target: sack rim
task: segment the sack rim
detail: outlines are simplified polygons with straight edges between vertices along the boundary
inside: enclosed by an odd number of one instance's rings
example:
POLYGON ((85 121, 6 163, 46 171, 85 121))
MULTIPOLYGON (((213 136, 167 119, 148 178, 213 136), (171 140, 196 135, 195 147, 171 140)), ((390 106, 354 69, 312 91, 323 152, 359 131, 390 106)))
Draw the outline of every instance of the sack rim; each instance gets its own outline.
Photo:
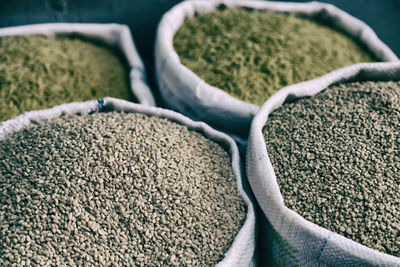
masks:
POLYGON ((307 220, 291 209, 285 206, 282 195, 280 191, 272 164, 269 158, 262 130, 268 119, 269 114, 282 105, 288 96, 296 98, 315 95, 331 85, 342 82, 347 82, 371 80, 377 81, 390 80, 392 76, 397 78, 394 80, 400 80, 400 61, 397 62, 379 63, 360 63, 334 71, 312 80, 296 84, 282 88, 264 103, 254 118, 251 127, 246 157, 247 173, 249 181, 258 202, 264 214, 270 222, 274 229, 279 233, 279 221, 283 220, 288 221, 296 221, 297 228, 311 235, 318 236, 322 239, 327 239, 348 255, 380 264, 400 264, 400 258, 368 247, 327 229, 307 220), (280 218, 275 218, 270 214, 273 209, 280 212, 280 218), (257 159, 261 162, 253 164, 248 163, 257 159), (254 168, 254 176, 250 168, 254 168), (266 204, 266 197, 269 202, 266 204))
POLYGON ((252 203, 250 194, 243 184, 245 177, 245 173, 242 169, 241 161, 238 148, 234 140, 226 134, 212 128, 204 122, 194 121, 187 117, 177 112, 163 108, 147 106, 120 99, 110 97, 106 97, 101 99, 82 102, 73 102, 59 105, 47 109, 28 111, 12 119, 0 123, 0 142, 9 135, 19 131, 30 124, 53 119, 66 115, 81 114, 88 114, 112 110, 133 113, 140 113, 167 119, 188 127, 191 130, 199 132, 207 138, 216 142, 226 148, 231 158, 230 163, 236 178, 236 185, 240 195, 246 206, 247 210, 245 220, 236 235, 229 249, 225 254, 224 259, 219 262, 216 266, 231 266, 236 263, 231 260, 244 243, 249 243, 253 258, 255 247, 255 233, 256 229, 255 210, 254 204, 252 203))
MULTIPOLYGON (((182 25, 186 17, 192 17, 197 13, 211 13, 221 5, 225 5, 229 8, 250 8, 282 12, 298 13, 309 17, 321 15, 328 19, 354 39, 366 46, 368 50, 376 56, 378 60, 387 61, 395 61, 399 60, 392 50, 378 38, 373 29, 364 22, 333 5, 314 1, 305 3, 291 2, 283 2, 252 0, 215 0, 211 1, 197 0, 187 0, 176 5, 163 15, 159 23, 156 36, 155 57, 156 77, 159 84, 160 94, 167 103, 172 91, 164 92, 160 83, 165 82, 161 75, 166 67, 173 69, 173 75, 186 82, 185 85, 190 91, 191 98, 197 100, 197 108, 211 107, 218 111, 231 113, 238 117, 247 117, 250 121, 260 107, 254 104, 239 99, 229 94, 225 91, 209 84, 180 62, 179 56, 173 46, 173 39, 177 31, 182 25), (215 94, 220 99, 224 99, 228 102, 232 103, 232 107, 222 107, 219 101, 211 102, 207 99, 210 94, 215 94)), ((207 121, 207 117, 203 118, 200 110, 191 115, 207 121)), ((181 95, 172 93, 181 103, 187 101, 181 95)), ((178 107, 184 109, 182 104, 178 104, 174 108, 178 107)), ((237 132, 233 128, 229 131, 237 132)))
POLYGON ((117 46, 128 66, 129 82, 129 90, 137 99, 139 103, 151 106, 155 106, 155 99, 146 81, 146 72, 145 67, 136 47, 130 30, 128 26, 124 24, 112 23, 72 23, 56 22, 54 23, 44 23, 30 24, 0 28, 0 37, 27 36, 37 35, 50 36, 55 36, 63 34, 76 34, 93 39, 99 40, 109 45, 117 45, 117 46), (106 40, 105 34, 108 34, 110 38, 106 40))

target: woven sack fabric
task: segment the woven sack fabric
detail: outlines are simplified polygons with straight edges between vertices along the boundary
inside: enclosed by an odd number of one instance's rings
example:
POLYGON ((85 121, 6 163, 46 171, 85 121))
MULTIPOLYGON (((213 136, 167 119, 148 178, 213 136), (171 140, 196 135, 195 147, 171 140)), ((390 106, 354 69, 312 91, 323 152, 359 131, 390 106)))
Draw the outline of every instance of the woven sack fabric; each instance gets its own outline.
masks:
POLYGON ((260 253, 265 256, 264 261, 270 264, 282 266, 400 266, 400 258, 389 255, 367 247, 308 221, 292 210, 285 206, 268 153, 263 135, 262 130, 268 119, 269 114, 282 105, 287 99, 291 101, 297 98, 314 95, 331 85, 339 82, 400 80, 400 61, 387 63, 361 63, 337 70, 315 79, 283 88, 276 93, 264 103, 252 122, 248 143, 246 163, 247 176, 252 189, 265 217, 260 218, 259 222, 260 232, 260 240, 263 240, 260 253))
POLYGON ((173 47, 173 37, 186 18, 192 17, 196 14, 210 13, 222 5, 228 8, 239 8, 243 7, 255 9, 296 13, 311 17, 317 17, 331 23, 363 44, 381 61, 392 61, 397 60, 396 55, 379 39, 371 28, 364 23, 332 5, 317 2, 301 3, 266 1, 244 1, 220 0, 216 1, 190 0, 176 5, 161 18, 158 28, 155 51, 155 57, 156 77, 161 95, 168 108, 176 110, 194 119, 204 121, 216 128, 242 136, 247 137, 252 119, 258 110, 258 106, 240 100, 230 95, 221 89, 211 86, 182 64, 173 47))
POLYGON ((111 46, 117 47, 129 65, 130 87, 133 94, 137 99, 140 104, 151 106, 155 106, 155 101, 151 91, 146 81, 146 72, 142 61, 137 51, 130 31, 128 26, 119 24, 97 24, 75 23, 48 23, 2 28, 0 30, 0 37, 11 36, 34 35, 54 36, 59 35, 72 34, 99 41, 111 46))
POLYGON ((234 240, 233 244, 226 253, 224 259, 216 265, 219 266, 254 266, 256 260, 254 256, 256 237, 256 227, 255 210, 249 192, 250 189, 246 185, 240 159, 238 148, 234 140, 227 135, 213 129, 203 122, 196 122, 176 112, 164 109, 137 104, 127 101, 109 97, 102 99, 83 102, 75 102, 61 105, 48 109, 26 112, 12 119, 0 123, 0 142, 9 135, 20 130, 30 124, 52 119, 65 115, 80 114, 88 114, 98 112, 119 111, 141 113, 151 116, 166 118, 172 121, 185 125, 190 129, 200 132, 208 138, 226 147, 230 154, 232 167, 235 174, 239 192, 247 208, 247 212, 245 221, 234 240))

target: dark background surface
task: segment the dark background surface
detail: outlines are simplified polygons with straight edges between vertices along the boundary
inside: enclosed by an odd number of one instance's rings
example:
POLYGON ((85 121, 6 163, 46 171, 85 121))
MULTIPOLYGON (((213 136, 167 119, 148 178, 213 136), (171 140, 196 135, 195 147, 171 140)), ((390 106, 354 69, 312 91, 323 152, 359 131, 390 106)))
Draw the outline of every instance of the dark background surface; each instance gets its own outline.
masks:
MULTIPOLYGON (((154 60, 153 53, 155 37, 157 25, 162 15, 181 0, 108 0, 104 1, 98 0, 18 0, 14 1, 4 0, 0 0, 0 27, 51 22, 85 22, 108 23, 119 23, 129 25, 133 35, 135 43, 146 66, 150 84, 156 96, 159 101, 158 93, 153 78, 153 64, 154 60)), ((380 39, 384 42, 400 57, 400 0, 326 0, 325 2, 333 4, 365 22, 373 28, 380 39)), ((308 2, 299 0, 298 2, 308 2)))

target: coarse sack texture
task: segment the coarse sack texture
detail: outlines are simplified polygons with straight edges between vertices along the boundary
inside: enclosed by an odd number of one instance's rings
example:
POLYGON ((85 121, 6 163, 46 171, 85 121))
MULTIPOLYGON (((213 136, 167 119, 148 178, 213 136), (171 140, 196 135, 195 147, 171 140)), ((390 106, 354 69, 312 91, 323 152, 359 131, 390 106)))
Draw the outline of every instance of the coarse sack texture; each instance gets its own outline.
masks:
POLYGON ((221 9, 186 20, 174 37, 174 48, 179 56, 182 63, 210 85, 221 89, 240 100, 260 106, 265 100, 282 87, 315 78, 336 69, 357 63, 376 61, 365 48, 358 44, 348 36, 330 26, 309 18, 289 13, 241 9, 221 9))
MULTIPOLYGON (((215 12, 222 6, 229 9, 241 8, 265 11, 287 12, 322 21, 345 33, 370 51, 377 61, 394 61, 398 59, 394 53, 384 44, 378 38, 371 28, 364 23, 332 5, 317 2, 305 3, 295 3, 268 1, 198 1, 194 0, 181 2, 163 16, 158 28, 155 52, 156 60, 156 76, 161 95, 167 106, 193 118, 204 121, 215 127, 247 138, 251 121, 259 108, 257 105, 240 100, 224 91, 229 90, 233 91, 242 89, 232 84, 231 88, 219 88, 209 84, 191 70, 181 63, 179 56, 175 51, 173 41, 175 36, 186 20, 198 16, 208 16, 204 14, 215 12)), ((242 75, 247 77, 240 80, 248 86, 255 81, 254 75, 258 75, 256 71, 246 74, 233 71, 230 75, 242 75)), ((255 97, 254 102, 264 101, 265 97, 255 97)), ((291 68, 286 62, 281 62, 282 68, 291 68)), ((245 43, 249 45, 248 49, 258 50, 256 46, 252 47, 250 42, 245 43)), ((218 63, 223 64, 228 58, 224 57, 218 63)), ((182 45, 194 42, 196 40, 187 40, 182 45)), ((260 75, 267 75, 267 70, 262 70, 260 75)), ((221 51, 208 51, 212 55, 221 51)), ((279 84, 282 79, 278 78, 275 83, 279 84)), ((271 88, 265 88, 265 90, 272 92, 271 88)), ((209 66, 218 70, 218 66, 209 66)), ((235 57, 235 53, 229 57, 235 57)), ((241 57, 243 61, 248 60, 241 57)), ((203 64, 200 59, 199 64, 203 64)), ((313 77, 319 74, 315 73, 313 77)))
MULTIPOLYGON (((270 117, 272 124, 275 109, 278 113, 283 103, 291 103, 302 97, 301 101, 308 101, 304 97, 313 96, 327 88, 340 83, 367 84, 366 81, 375 82, 394 81, 388 83, 394 86, 399 84, 400 78, 400 61, 391 63, 361 63, 337 70, 316 79, 286 87, 280 90, 265 102, 253 120, 249 138, 246 162, 248 179, 258 202, 265 216, 259 220, 264 223, 260 226, 261 240, 268 240, 262 244, 263 254, 270 257, 262 260, 261 264, 269 262, 284 266, 400 266, 400 258, 379 251, 390 240, 385 240, 370 243, 363 241, 362 230, 360 225, 356 235, 346 229, 342 229, 343 225, 334 226, 334 221, 319 225, 315 224, 315 220, 330 221, 323 218, 338 215, 336 220, 341 220, 340 214, 331 210, 338 204, 330 204, 330 208, 324 213, 320 212, 314 215, 306 214, 293 201, 288 195, 300 190, 297 185, 288 185, 278 184, 277 175, 291 173, 291 168, 280 169, 271 163, 269 153, 275 153, 271 149, 279 147, 276 138, 267 141, 263 134, 263 130, 270 117), (279 185, 288 188, 281 193, 279 185), (379 250, 370 248, 364 245, 369 245, 379 250), (266 141, 270 144, 267 151, 266 141), (354 239, 362 243, 351 240, 354 239)), ((364 108, 368 98, 374 102, 372 106, 376 108, 376 114, 371 114, 368 119, 377 124, 373 127, 384 128, 385 122, 379 123, 377 117, 379 113, 386 112, 388 108, 394 109, 393 117, 399 108, 395 103, 398 92, 384 93, 377 88, 369 91, 377 98, 367 97, 360 100, 354 112, 359 111, 364 108)), ((350 157, 342 154, 353 151, 345 149, 352 144, 343 140, 339 143, 329 143, 331 150, 327 149, 326 153, 333 153, 339 157, 344 156, 340 161, 344 161, 350 157)), ((322 118, 327 119, 333 112, 337 111, 345 122, 347 118, 343 113, 347 110, 341 110, 340 105, 344 101, 337 99, 337 105, 332 105, 314 115, 315 119, 322 118)), ((359 193, 363 193, 368 191, 355 189, 354 198, 345 199, 341 203, 344 210, 347 204, 350 212, 357 213, 361 210, 359 193)), ((296 163, 298 168, 304 171, 304 182, 315 175, 322 179, 326 174, 310 174, 307 170, 309 165, 313 162, 311 155, 307 154, 309 158, 308 163, 297 162, 296 151, 290 158, 296 163)), ((303 142, 296 136, 286 136, 287 147, 281 150, 294 149, 303 142)), ((293 130, 300 128, 305 124, 304 112, 307 106, 296 113, 296 125, 291 126, 293 130)), ((365 168, 378 168, 377 172, 390 173, 393 169, 387 161, 388 166, 365 166, 365 168)), ((338 181, 341 171, 335 165, 331 175, 335 176, 334 181, 338 181)), ((330 186, 327 180, 327 184, 307 195, 311 202, 315 193, 330 186)), ((288 119, 281 115, 279 121, 281 129, 287 127, 288 119)), ((363 92, 358 89, 347 92, 355 98, 363 92)), ((372 198, 377 197, 383 188, 379 188, 374 192, 367 195, 372 198)), ((343 219, 349 225, 361 224, 359 217, 350 222, 343 219)), ((316 144, 303 149, 308 150, 316 151, 320 148, 316 144)), ((344 124, 339 124, 331 131, 341 132, 344 124)), ((375 129, 369 129, 370 133, 379 135, 384 133, 375 129)), ((343 172, 356 172, 357 168, 351 168, 353 163, 349 164, 349 170, 343 172)), ((367 125, 367 119, 363 114, 361 125, 367 125)), ((301 134, 312 137, 314 133, 306 131, 301 134)), ((327 99, 326 93, 322 93, 319 98, 312 99, 327 99)), ((350 186, 340 189, 341 193, 350 190, 350 186)), ((366 211, 371 217, 365 220, 375 220, 373 214, 366 211)), ((319 168, 330 168, 331 164, 325 164, 319 168)), ((329 122, 325 122, 320 127, 329 127, 329 122)), ((361 150, 363 141, 360 136, 360 146, 356 148, 361 150)), ((382 175, 377 174, 382 186, 385 185, 381 180, 382 175)), ((357 179, 358 175, 350 176, 350 180, 357 179)), ((385 196, 391 186, 386 185, 385 196)), ((364 143, 364 149, 374 149, 371 145, 367 148, 364 143)), ((387 138, 394 137, 395 133, 390 133, 387 138)), ((399 126, 388 123, 393 129, 399 126)), ((376 155, 369 160, 379 160, 376 155)), ((375 230, 384 224, 379 222, 375 230)), ((358 186, 362 186, 363 182, 357 181, 358 186)), ((390 201, 395 202, 397 198, 393 197, 390 201)), ((398 163, 394 163, 394 168, 398 168, 398 163)), ((395 251, 385 251, 397 255, 395 251)), ((346 96, 345 92, 341 92, 342 97, 346 96)), ((386 221, 377 213, 377 221, 378 217, 386 221)), ((358 161, 364 157, 360 154, 358 161)), ((397 212, 393 206, 391 211, 397 212)), ((382 233, 375 237, 383 237, 382 233)), ((395 139, 387 142, 397 142, 395 139)), ((391 205, 384 199, 386 205, 391 205)), ((348 99, 353 98, 349 94, 348 99)), ((397 220, 393 219, 394 225, 397 220)), ((357 135, 356 131, 351 133, 357 135)))
POLYGON ((66 104, 46 110, 29 112, 0 124, 0 151, 4 154, 13 151, 0 160, 0 199, 2 203, 0 210, 0 262, 22 264, 89 265, 104 266, 111 264, 134 266, 185 265, 252 266, 255 243, 255 224, 254 209, 242 180, 238 150, 232 139, 200 122, 195 122, 172 111, 148 107, 113 98, 105 98, 98 101, 66 104))
POLYGON ((67 102, 88 100, 110 96, 135 101, 147 105, 155 106, 154 99, 149 88, 146 83, 144 67, 133 43, 129 29, 126 25, 110 24, 80 24, 57 23, 53 24, 43 24, 14 27, 0 29, 0 97, 3 102, 0 106, 0 122, 16 116, 25 111, 47 108, 67 102))

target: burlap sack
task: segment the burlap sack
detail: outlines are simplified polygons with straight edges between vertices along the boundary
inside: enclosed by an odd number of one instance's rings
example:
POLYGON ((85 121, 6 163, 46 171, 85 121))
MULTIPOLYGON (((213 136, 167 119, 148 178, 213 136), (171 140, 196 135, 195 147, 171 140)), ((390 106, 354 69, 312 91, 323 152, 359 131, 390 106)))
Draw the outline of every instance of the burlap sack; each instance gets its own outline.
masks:
POLYGON ((40 24, 1 28, 0 31, 0 38, 6 36, 35 35, 39 35, 52 36, 60 34, 75 34, 102 42, 108 45, 117 47, 119 49, 129 65, 130 69, 130 86, 132 92, 139 102, 144 105, 155 106, 155 101, 151 91, 146 81, 146 72, 142 61, 133 42, 133 39, 128 26, 117 24, 94 24, 72 23, 50 23, 48 24, 40 24))
POLYGON ((391 63, 361 63, 337 70, 313 80, 286 87, 280 90, 265 102, 256 115, 252 123, 249 137, 246 163, 249 182, 259 204, 266 218, 259 219, 260 225, 262 254, 270 256, 264 262, 272 263, 281 266, 400 266, 400 258, 379 252, 339 235, 308 221, 292 210, 285 206, 276 178, 274 170, 269 158, 262 131, 270 113, 282 105, 286 99, 295 99, 301 97, 314 95, 331 85, 340 82, 346 82, 370 80, 376 81, 385 80, 400 80, 400 61, 391 63))
POLYGON ((166 118, 186 126, 205 135, 206 137, 219 143, 227 148, 231 156, 231 160, 232 168, 236 176, 239 192, 247 207, 247 214, 246 219, 242 227, 238 233, 232 245, 225 255, 225 258, 216 266, 254 266, 255 259, 253 259, 255 249, 256 237, 256 227, 255 210, 252 202, 249 196, 249 188, 247 188, 242 171, 238 149, 234 141, 224 133, 216 131, 203 122, 196 122, 178 113, 169 110, 136 104, 128 101, 108 97, 103 99, 95 100, 84 102, 77 102, 56 106, 52 108, 43 110, 26 112, 16 118, 0 123, 0 142, 8 135, 19 130, 32 123, 56 118, 63 115, 74 114, 87 114, 95 112, 110 111, 118 111, 142 113, 152 116, 166 118))
POLYGON ((173 37, 186 18, 192 17, 196 14, 208 13, 213 11, 222 4, 229 8, 235 8, 246 7, 255 9, 288 12, 296 13, 311 17, 317 17, 333 24, 364 44, 380 61, 392 61, 397 60, 396 55, 384 44, 378 38, 372 29, 364 23, 332 5, 317 2, 301 3, 258 1, 249 1, 217 0, 212 1, 195 0, 191 1, 185 1, 177 5, 163 16, 158 27, 155 51, 156 76, 161 96, 168 107, 177 110, 194 119, 204 121, 217 128, 243 136, 247 137, 251 121, 259 107, 253 104, 242 101, 230 95, 221 89, 211 86, 182 64, 173 47, 173 37))

